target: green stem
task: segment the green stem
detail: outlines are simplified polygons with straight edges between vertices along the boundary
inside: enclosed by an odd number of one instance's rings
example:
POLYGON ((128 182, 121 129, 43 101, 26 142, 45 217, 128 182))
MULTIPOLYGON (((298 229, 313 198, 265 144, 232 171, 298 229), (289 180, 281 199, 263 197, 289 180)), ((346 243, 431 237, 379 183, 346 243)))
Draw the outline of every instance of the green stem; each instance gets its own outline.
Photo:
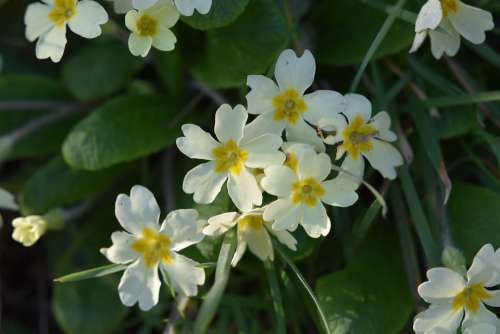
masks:
POLYGON ((286 334, 286 329, 285 314, 282 299, 281 291, 280 286, 278 280, 274 262, 269 261, 265 261, 264 264, 269 285, 275 313, 276 319, 276 334, 286 334))

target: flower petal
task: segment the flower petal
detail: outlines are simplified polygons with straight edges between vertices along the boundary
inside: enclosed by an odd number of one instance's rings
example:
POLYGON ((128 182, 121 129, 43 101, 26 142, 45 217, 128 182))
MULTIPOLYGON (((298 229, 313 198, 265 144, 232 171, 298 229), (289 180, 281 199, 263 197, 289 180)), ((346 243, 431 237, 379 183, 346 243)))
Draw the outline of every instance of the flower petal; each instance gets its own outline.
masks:
POLYGON ((297 176, 293 170, 286 166, 280 165, 275 166, 270 166, 264 170, 265 174, 261 181, 261 185, 264 190, 268 193, 275 196, 280 197, 288 197, 292 191, 292 187, 293 183, 297 181, 297 176))
POLYGON ((440 303, 450 301, 450 305, 453 298, 464 289, 466 283, 463 277, 450 269, 441 267, 433 268, 427 271, 427 275, 428 281, 425 282, 419 285, 418 290, 419 295, 428 303, 440 302, 440 303))
POLYGON ((500 251, 496 253, 492 245, 490 244, 486 244, 481 248, 475 256, 471 265, 467 273, 468 280, 470 284, 476 283, 480 283, 487 287, 492 287, 500 284, 500 251))
POLYGON ((457 311, 453 310, 451 303, 449 304, 433 304, 426 310, 416 315, 413 325, 413 328, 416 333, 421 333, 450 334, 455 334, 463 317, 464 311, 462 310, 457 311))
POLYGON ((36 47, 36 57, 39 59, 45 59, 49 58, 56 63, 60 61, 63 55, 66 43, 67 43, 66 36, 66 26, 58 27, 60 26, 54 26, 49 30, 40 36, 37 42, 36 47))
POLYGON ((233 140, 237 143, 239 143, 243 136, 243 130, 247 121, 248 115, 245 109, 242 105, 238 105, 233 109, 227 104, 223 104, 217 111, 215 117, 215 133, 218 140, 222 143, 224 143, 230 140, 233 140))
POLYGON ((49 20, 48 15, 49 17, 50 8, 48 5, 40 3, 31 3, 27 8, 24 18, 24 22, 26 26, 26 30, 25 34, 27 39, 31 42, 37 39, 41 35, 47 32, 54 24, 49 20))
POLYGON ((157 19, 162 29, 173 27, 176 24, 180 17, 179 12, 170 0, 159 0, 156 5, 147 9, 145 12, 157 18, 157 19))
POLYGON ((301 225, 309 236, 313 238, 317 238, 321 236, 326 236, 330 231, 331 227, 331 223, 324 206, 319 200, 314 207, 310 207, 302 204, 303 212, 303 220, 301 221, 301 225))
POLYGON ((252 140, 266 134, 273 134, 281 136, 286 124, 284 121, 275 121, 273 118, 273 113, 265 113, 258 116, 251 122, 245 126, 244 131, 244 136, 240 144, 244 144, 251 140, 252 140))
POLYGON ((343 177, 349 179, 354 182, 357 182, 358 187, 363 179, 365 164, 363 156, 358 158, 359 159, 354 160, 350 155, 346 155, 342 163, 341 168, 353 174, 356 178, 346 173, 340 172, 338 177, 343 177))
POLYGON ((274 235, 278 240, 281 243, 285 245, 290 249, 294 251, 298 250, 297 249, 297 241, 293 236, 292 234, 287 231, 281 230, 277 230, 273 229, 271 224, 270 223, 266 223, 266 227, 270 233, 274 235))
POLYGON ((272 243, 271 239, 265 227, 261 226, 260 228, 256 230, 251 227, 244 229, 238 229, 238 233, 242 235, 248 246, 248 247, 253 254, 257 256, 260 260, 264 261, 268 260, 273 261, 274 259, 274 255, 272 243))
POLYGON ((308 108, 304 114, 304 118, 309 122, 317 126, 320 119, 324 118, 333 117, 344 110, 346 106, 346 101, 344 97, 339 93, 335 91, 325 90, 320 90, 314 92, 310 94, 305 95, 304 98, 308 108))
POLYGON ((410 50, 409 49, 409 53, 413 53, 417 51, 421 46, 427 37, 428 33, 428 31, 422 31, 416 33, 410 50))
POLYGON ((274 112, 273 98, 279 94, 279 90, 274 81, 265 76, 261 75, 249 75, 247 78, 247 84, 250 88, 250 92, 246 96, 248 107, 248 113, 253 114, 259 114, 270 113, 274 112))
POLYGON ((175 0, 175 4, 180 13, 185 16, 189 16, 193 15, 195 9, 201 14, 207 14, 210 10, 212 4, 212 0, 175 0))
POLYGON ((178 148, 181 152, 187 156, 192 159, 196 159, 213 160, 214 158, 212 153, 213 149, 221 145, 211 136, 211 135, 200 128, 199 126, 191 124, 184 124, 182 127, 182 131, 185 137, 181 137, 176 140, 176 144, 178 148))
POLYGON ((352 123, 358 115, 362 117, 365 122, 367 122, 371 119, 372 107, 371 102, 365 97, 359 94, 345 94, 346 103, 346 107, 343 112, 346 116, 349 123, 352 123))
POLYGON ((89 0, 82 0, 77 3, 76 14, 68 22, 69 28, 75 33, 85 38, 94 38, 99 36, 102 32, 100 25, 105 24, 109 18, 105 9, 97 2, 89 0))
POLYGON ((177 39, 173 32, 169 29, 168 28, 160 27, 158 33, 154 37, 152 41, 152 45, 157 49, 163 51, 169 51, 174 50, 177 39))
POLYGON ((403 164, 403 159, 399 151, 395 147, 390 144, 376 139, 372 139, 373 147, 371 151, 367 152, 363 152, 363 154, 368 160, 374 169, 378 170, 385 178, 391 179, 395 179, 397 176, 396 170, 395 168, 403 164))
POLYGON ((326 153, 320 153, 318 154, 311 150, 306 150, 299 159, 298 164, 298 174, 300 179, 313 178, 318 181, 322 181, 327 178, 331 171, 331 161, 329 157, 326 153))
POLYGON ((148 36, 144 37, 136 33, 131 33, 129 37, 128 42, 129 49, 132 54, 132 55, 137 56, 146 57, 150 50, 152 45, 152 38, 148 36))
POLYGON ((344 140, 342 134, 344 129, 346 128, 347 124, 346 120, 344 116, 340 114, 337 114, 318 120, 318 126, 323 132, 324 137, 323 142, 329 145, 334 145, 344 140))
POLYGON ((207 204, 213 202, 218 194, 219 194, 222 187, 227 178, 227 173, 219 173, 215 172, 215 162, 206 162, 190 170, 185 176, 183 183, 183 191, 188 194, 194 194, 194 202, 202 204, 207 204))
POLYGON ((485 31, 492 30, 494 27, 493 17, 491 13, 482 9, 468 5, 458 0, 458 9, 456 12, 450 11, 448 18, 455 29, 466 39, 475 44, 482 44, 485 40, 485 31))
POLYGON ((144 228, 149 227, 158 230, 159 226, 158 225, 160 214, 160 209, 154 196, 148 189, 140 185, 132 186, 130 196, 123 194, 118 195, 115 205, 115 214, 122 227, 127 231, 135 235, 141 235, 144 228))
POLYGON ((466 310, 464 319, 462 325, 462 331, 464 334, 468 333, 473 334, 489 334, 487 333, 495 334, 497 333, 496 329, 499 322, 499 320, 495 314, 490 311, 480 302, 479 309, 475 312, 471 312, 466 310), (485 331, 478 331, 481 329, 485 329, 485 331), (495 329, 492 332, 491 329, 495 329))
POLYGON ((315 60, 312 54, 309 50, 305 50, 302 56, 298 58, 293 50, 287 49, 282 52, 277 61, 275 69, 275 78, 278 83, 280 90, 293 89, 297 89, 301 95, 313 84, 316 67, 315 60))
POLYGON ((396 134, 390 130, 391 121, 390 117, 387 112, 381 111, 375 115, 369 123, 371 125, 376 128, 378 132, 376 137, 386 141, 392 142, 397 140, 396 134))
POLYGON ((271 165, 280 165, 285 159, 284 153, 280 152, 279 149, 283 143, 281 137, 271 134, 265 134, 246 143, 241 147, 249 153, 247 161, 245 161, 245 165, 252 168, 265 168, 271 165))
POLYGON ((173 261, 167 264, 163 263, 161 265, 161 269, 166 272, 170 283, 176 291, 187 296, 196 296, 198 293, 198 285, 203 285, 205 281, 205 273, 203 269, 198 267, 199 263, 177 253, 171 253, 173 261))
POLYGON ((418 15, 415 25, 415 32, 419 33, 425 30, 429 29, 433 30, 437 28, 441 21, 443 16, 443 14, 440 0, 428 0, 422 7, 418 15))
POLYGON ((158 274, 158 266, 151 267, 147 267, 141 257, 126 269, 120 281, 118 288, 120 299, 125 306, 133 306, 137 301, 139 304, 139 308, 144 311, 149 310, 158 303, 159 296, 159 292, 161 284, 158 274))
POLYGON ((247 245, 245 241, 239 233, 237 237, 238 241, 237 247, 235 251, 235 252, 231 261, 231 266, 235 268, 240 261, 246 251, 247 245))
POLYGON ((272 228, 277 231, 284 230, 294 231, 297 227, 302 217, 302 214, 300 205, 296 205, 288 199, 278 199, 267 206, 264 212, 263 216, 264 220, 270 222, 274 222, 272 228))
POLYGON ((303 119, 299 118, 299 119, 295 125, 289 124, 291 123, 286 123, 286 128, 287 140, 289 141, 305 143, 315 147, 315 149, 321 152, 325 152, 325 147, 321 139, 317 133, 315 129, 308 125, 303 119))
POLYGON ((358 185, 352 178, 344 177, 340 176, 322 183, 327 193, 320 199, 324 202, 332 206, 341 207, 347 207, 353 205, 358 199, 358 195, 356 192, 358 185))
POLYGON ((233 227, 237 224, 237 219, 239 216, 239 214, 235 212, 225 212, 227 213, 220 214, 212 217, 208 219, 208 223, 203 229, 203 234, 211 236, 218 236, 223 234, 233 227))
POLYGON ((260 206, 262 203, 262 193, 258 185, 254 175, 253 175, 245 168, 238 174, 230 173, 227 186, 229 195, 236 207, 243 212, 247 212, 253 209, 253 205, 260 206))
POLYGON ((202 229, 205 222, 202 220, 198 220, 198 212, 194 209, 179 209, 169 213, 165 219, 159 231, 167 234, 171 242, 170 249, 174 251, 179 251, 185 248, 201 241, 204 237, 202 229))
POLYGON ((125 264, 136 260, 140 255, 132 249, 132 244, 137 238, 129 233, 121 231, 111 233, 112 246, 108 248, 103 248, 99 250, 110 262, 118 264, 125 264))
POLYGON ((158 0, 132 0, 132 3, 134 8, 139 10, 143 10, 148 8, 154 5, 158 0))
POLYGON ((128 29, 133 32, 137 32, 138 31, 137 26, 137 21, 139 20, 140 16, 140 14, 135 10, 131 10, 127 12, 125 16, 125 24, 128 29))
POLYGON ((456 55, 460 47, 460 36, 456 30, 452 27, 447 18, 444 18, 440 25, 441 30, 433 30, 429 31, 429 34, 431 42, 431 51, 433 55, 436 59, 440 59, 444 53, 445 54, 451 57, 456 55))

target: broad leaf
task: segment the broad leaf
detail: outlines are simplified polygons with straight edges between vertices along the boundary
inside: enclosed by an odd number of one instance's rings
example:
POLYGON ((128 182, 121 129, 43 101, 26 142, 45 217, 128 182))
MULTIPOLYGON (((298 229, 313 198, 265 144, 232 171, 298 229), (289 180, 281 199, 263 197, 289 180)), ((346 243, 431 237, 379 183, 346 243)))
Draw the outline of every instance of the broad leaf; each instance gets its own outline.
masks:
POLYGON ((212 0, 212 6, 209 13, 205 15, 200 14, 197 12, 191 16, 182 16, 182 20, 189 25, 194 28, 202 30, 205 30, 223 27, 228 25, 233 22, 242 14, 249 2, 249 0, 212 0))

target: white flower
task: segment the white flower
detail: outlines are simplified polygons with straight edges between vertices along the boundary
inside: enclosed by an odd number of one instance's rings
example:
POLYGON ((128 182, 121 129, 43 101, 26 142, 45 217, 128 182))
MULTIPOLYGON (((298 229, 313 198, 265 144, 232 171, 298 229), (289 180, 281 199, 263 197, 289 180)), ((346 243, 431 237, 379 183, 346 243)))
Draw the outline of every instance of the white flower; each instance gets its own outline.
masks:
MULTIPOLYGON (((185 16, 192 16, 196 9, 200 14, 206 14, 209 12, 212 5, 212 0, 173 0, 177 9, 181 14, 185 16)), ((131 2, 132 6, 137 9, 142 10, 149 8, 159 1, 162 0, 114 0, 117 1, 126 1, 131 2)))
POLYGON ((440 267, 431 269, 426 273, 429 280, 418 286, 418 293, 425 301, 431 304, 427 310, 418 314, 414 321, 413 328, 417 334, 456 333, 461 324, 463 334, 496 334, 499 321, 494 313, 488 310, 484 304, 495 307, 500 306, 500 290, 491 290, 495 286, 500 284, 500 251, 495 252, 492 246, 488 244, 482 247, 476 255, 470 268, 465 278, 451 269, 440 267))
POLYGON ((267 206, 263 216, 265 220, 273 222, 272 229, 294 231, 300 223, 310 237, 316 238, 321 235, 325 236, 330 232, 331 224, 323 202, 333 206, 346 207, 355 203, 358 197, 354 189, 358 186, 347 178, 335 178, 331 180, 325 181, 331 171, 331 160, 325 153, 318 154, 310 149, 302 152, 298 157, 298 162, 295 169, 285 165, 270 166, 264 170, 266 176, 261 180, 261 185, 265 191, 279 198, 267 206))
POLYGON ((457 54, 460 46, 460 35, 474 44, 482 44, 485 40, 485 31, 492 30, 494 26, 493 18, 490 12, 465 4, 458 0, 428 0, 421 9, 417 18, 415 29, 416 35, 410 52, 416 52, 429 34, 431 41, 431 52, 437 60, 445 53, 449 56, 453 56, 457 54))
POLYGON ((87 0, 43 0, 43 3, 33 3, 28 6, 24 19, 26 27, 26 38, 32 42, 38 39, 36 46, 36 58, 41 59, 49 58, 54 62, 59 62, 63 55, 66 43, 66 26, 69 26, 70 30, 79 35, 85 38, 95 38, 101 34, 101 25, 108 21, 108 15, 103 7, 95 1, 87 0))
POLYGON ((245 140, 247 130, 245 126, 248 116, 244 107, 239 105, 232 109, 229 105, 225 104, 218 109, 215 116, 215 134, 218 141, 198 126, 191 124, 186 124, 181 127, 185 137, 178 138, 176 143, 179 150, 192 159, 210 160, 198 166, 189 171, 184 178, 183 187, 184 192, 194 195, 195 202, 204 204, 211 203, 219 193, 224 183, 228 180, 227 187, 229 195, 234 203, 241 211, 246 212, 250 211, 254 205, 258 206, 262 205, 262 194, 255 177, 248 169, 253 168, 263 168, 276 164, 281 164, 285 158, 284 154, 278 150, 283 142, 280 136, 271 134, 266 134, 250 140, 245 140))
POLYGON ((258 114, 255 120, 248 125, 248 136, 253 137, 267 133, 273 133, 279 135, 286 129, 287 140, 311 144, 324 151, 324 145, 314 129, 305 122, 307 121, 315 125, 320 119, 339 112, 343 109, 344 99, 341 94, 333 91, 321 90, 308 94, 304 93, 312 84, 314 80, 316 64, 313 55, 307 49, 300 58, 291 50, 284 50, 278 58, 275 69, 275 76, 277 83, 262 75, 250 75, 247 79, 247 84, 251 89, 247 95, 248 109, 249 114, 258 114))
POLYGON ((179 18, 179 13, 173 5, 171 0, 159 0, 155 5, 147 9, 138 11, 132 10, 126 14, 125 21, 127 28, 132 32, 129 37, 128 44, 131 53, 136 56, 146 57, 152 46, 163 51, 172 51, 175 47, 176 37, 170 29, 175 25, 179 18))
POLYGON ((362 179, 364 171, 364 158, 366 158, 374 168, 380 172, 385 178, 393 179, 397 176, 395 168, 403 164, 403 160, 401 155, 398 150, 388 143, 397 140, 396 136, 390 129, 390 117, 386 112, 382 111, 372 117, 372 107, 370 101, 363 96, 356 94, 347 94, 345 97, 347 105, 342 115, 338 115, 334 117, 322 119, 319 124, 322 129, 326 130, 327 135, 325 139, 325 143, 333 145, 333 144, 342 143, 337 149, 337 159, 340 159, 346 152, 346 156, 341 167, 362 179))
POLYGON ((113 2, 114 7, 114 11, 118 14, 124 14, 133 9, 134 8, 133 4, 133 0, 107 0, 113 2))
POLYGON ((42 235, 46 232, 48 223, 43 217, 39 216, 29 216, 27 217, 18 217, 12 221, 12 225, 14 229, 12 234, 12 238, 16 241, 22 244, 26 247, 29 247, 36 243, 42 235))
POLYGON ((137 301, 141 310, 148 310, 157 304, 161 282, 158 275, 158 269, 166 277, 173 288, 178 292, 188 296, 195 296, 198 292, 198 285, 204 284, 205 278, 204 270, 197 267, 198 263, 176 252, 203 240, 201 230, 204 222, 197 220, 198 214, 195 209, 177 210, 169 213, 163 223, 159 226, 160 210, 153 194, 147 189, 141 186, 135 186, 131 189, 130 197, 122 193, 116 199, 115 213, 120 225, 126 230, 112 233, 111 238, 113 243, 111 247, 101 249, 101 253, 105 255, 109 261, 118 264, 128 264, 118 286, 119 296, 124 305, 132 307, 137 301))
POLYGON ((204 227, 203 232, 205 235, 216 236, 221 235, 237 225, 237 234, 238 246, 231 262, 232 266, 236 266, 242 257, 246 250, 247 246, 253 254, 263 261, 269 260, 274 261, 274 254, 272 242, 269 232, 275 236, 278 240, 289 248, 295 251, 297 242, 293 236, 286 231, 278 231, 273 229, 270 223, 263 220, 263 209, 259 208, 243 214, 232 212, 224 213, 213 217, 208 220, 208 224, 204 227))

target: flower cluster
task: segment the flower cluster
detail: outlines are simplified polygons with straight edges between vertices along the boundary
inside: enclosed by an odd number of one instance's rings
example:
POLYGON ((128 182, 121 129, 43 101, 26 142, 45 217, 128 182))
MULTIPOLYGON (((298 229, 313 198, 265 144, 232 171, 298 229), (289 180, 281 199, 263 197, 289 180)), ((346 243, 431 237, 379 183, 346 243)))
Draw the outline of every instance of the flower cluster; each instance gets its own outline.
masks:
MULTIPOLYGON (((26 27, 26 38, 31 42, 36 41, 36 58, 41 59, 49 58, 54 62, 59 62, 63 55, 67 41, 66 36, 67 27, 76 34, 82 37, 90 39, 100 36, 102 32, 101 26, 107 22, 109 18, 105 9, 98 2, 90 0, 42 0, 42 2, 33 3, 28 6, 24 19, 26 27)), ((117 13, 126 13, 125 20, 125 25, 131 32, 128 42, 130 51, 133 55, 145 57, 152 47, 164 51, 169 51, 175 49, 176 37, 170 29, 175 25, 181 15, 191 16, 195 9, 202 14, 207 14, 211 8, 212 0, 112 0, 117 13)))
POLYGON ((198 220, 198 213, 194 209, 172 211, 161 226, 158 225, 160 210, 152 194, 141 186, 132 187, 130 196, 120 195, 116 202, 116 217, 126 232, 115 232, 112 236, 113 246, 101 251, 114 264, 129 264, 118 287, 122 302, 129 306, 138 302, 141 309, 147 310, 157 303, 160 284, 158 270, 175 291, 188 295, 196 295, 198 286, 204 283, 204 272, 192 261, 177 253, 184 248, 201 241, 204 235, 217 236, 237 227, 237 249, 231 263, 236 266, 248 247, 261 261, 274 260, 272 237, 292 250, 296 250, 297 242, 292 233, 300 225, 311 238, 325 236, 331 231, 331 222, 325 206, 349 207, 359 199, 356 191, 363 176, 365 158, 384 176, 392 179, 396 177, 395 168, 403 163, 401 155, 389 142, 397 139, 390 129, 390 118, 386 112, 381 112, 372 117, 371 103, 361 95, 349 94, 344 96, 336 91, 323 90, 306 93, 314 80, 316 63, 309 50, 299 57, 291 50, 285 50, 280 56, 275 67, 275 82, 264 76, 252 75, 247 78, 251 89, 247 96, 248 110, 240 104, 233 108, 226 104, 219 107, 215 115, 214 137, 195 124, 182 125, 183 136, 175 142, 180 151, 190 158, 207 161, 195 167, 186 174, 182 186, 185 193, 192 194, 196 203, 208 204, 213 202, 225 186, 237 211, 219 214, 204 221, 198 220), (325 145, 337 145, 336 159, 344 158, 340 173, 332 175, 332 162, 325 150, 325 145), (263 193, 276 198, 265 204, 263 193), (257 114, 253 121, 248 122, 249 114, 257 114), (285 129, 286 141, 282 136, 285 129))
POLYGON ((500 307, 500 290, 494 288, 500 284, 500 250, 495 251, 492 245, 486 244, 479 250, 465 276, 447 268, 439 267, 430 269, 427 273, 428 280, 418 287, 418 293, 425 301, 431 304, 428 309, 418 314, 414 321, 413 328, 417 334, 445 333, 456 333, 460 326, 463 334, 497 334, 500 322, 496 315, 485 306, 500 307))
POLYGON ((415 29, 416 35, 410 52, 414 52, 418 50, 429 34, 431 42, 431 52, 436 59, 441 58, 443 54, 450 56, 455 56, 459 50, 460 44, 460 35, 473 44, 482 44, 485 40, 485 32, 494 28, 494 23, 492 14, 484 10, 466 4, 458 0, 428 0, 421 9, 416 20, 415 29))

